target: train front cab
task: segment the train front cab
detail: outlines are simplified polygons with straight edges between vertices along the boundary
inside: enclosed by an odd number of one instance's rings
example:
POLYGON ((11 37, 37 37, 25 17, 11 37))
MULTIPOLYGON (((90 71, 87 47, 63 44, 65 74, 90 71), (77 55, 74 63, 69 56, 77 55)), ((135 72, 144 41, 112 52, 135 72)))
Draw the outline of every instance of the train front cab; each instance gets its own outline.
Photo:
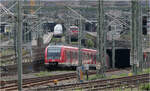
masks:
POLYGON ((61 57, 61 47, 55 47, 51 46, 53 47, 50 46, 46 48, 45 51, 45 66, 48 67, 53 66, 57 66, 58 64, 59 61, 60 63, 61 57))

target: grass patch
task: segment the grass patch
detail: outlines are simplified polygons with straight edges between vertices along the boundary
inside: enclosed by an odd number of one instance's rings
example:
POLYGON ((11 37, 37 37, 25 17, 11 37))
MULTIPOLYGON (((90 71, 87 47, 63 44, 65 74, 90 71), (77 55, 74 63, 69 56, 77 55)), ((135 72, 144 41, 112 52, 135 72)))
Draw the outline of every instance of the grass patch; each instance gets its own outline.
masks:
MULTIPOLYGON (((38 73, 33 74, 36 76, 40 76, 38 77, 45 76, 49 76, 58 75, 52 72, 46 71, 42 71, 38 73)), ((62 70, 64 71, 54 71, 56 72, 62 74, 60 73, 69 72, 76 72, 74 71, 62 70)))
MULTIPOLYGON (((124 73, 119 74, 121 75, 113 75, 108 78, 114 78, 125 77, 129 75, 130 74, 124 73)), ((142 74, 146 74, 150 73, 150 68, 146 69, 144 69, 143 72, 138 72, 138 75, 142 74)), ((133 74, 132 72, 131 74, 133 74)))
POLYGON ((142 84, 140 87, 141 90, 150 91, 150 83, 146 83, 148 84, 142 84))
POLYGON ((83 91, 82 88, 75 88, 77 89, 73 90, 74 91, 83 91))
POLYGON ((113 75, 109 78, 117 78, 129 76, 128 75, 127 73, 122 73, 119 75, 113 75))
MULTIPOLYGON (((136 88, 132 88, 133 89, 131 90, 131 88, 124 88, 120 87, 121 88, 115 88, 114 90, 110 90, 110 91, 138 91, 138 89, 136 88)), ((109 91, 109 90, 108 90, 108 91, 109 91)))
POLYGON ((78 42, 71 42, 72 45, 78 45, 78 42))
POLYGON ((109 78, 118 78, 120 76, 114 75, 113 75, 109 78))
POLYGON ((136 74, 140 75, 142 74, 146 74, 150 73, 150 68, 145 68, 147 69, 143 69, 143 71, 140 71, 136 74))
POLYGON ((103 75, 96 75, 98 74, 89 76, 89 80, 94 80, 104 78, 103 75))
POLYGON ((51 41, 51 43, 57 43, 61 42, 61 38, 55 38, 53 37, 51 41))
POLYGON ((127 73, 123 73, 119 75, 121 76, 119 77, 124 77, 129 75, 127 73))
POLYGON ((35 73, 35 76, 40 76, 38 77, 45 76, 51 76, 53 75, 49 72, 45 71, 41 71, 40 73, 35 73))
POLYGON ((146 68, 148 69, 144 69, 143 72, 145 74, 150 73, 150 68, 146 68))

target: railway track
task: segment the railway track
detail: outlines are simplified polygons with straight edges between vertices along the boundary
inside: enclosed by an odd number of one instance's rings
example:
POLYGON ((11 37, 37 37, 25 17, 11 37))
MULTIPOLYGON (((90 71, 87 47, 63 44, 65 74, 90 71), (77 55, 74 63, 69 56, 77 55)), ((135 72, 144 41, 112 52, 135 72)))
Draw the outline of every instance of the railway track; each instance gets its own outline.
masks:
POLYGON ((87 91, 97 91, 107 89, 119 87, 125 86, 123 87, 127 88, 131 86, 135 86, 141 83, 146 83, 150 82, 150 74, 141 74, 143 75, 139 75, 126 77, 117 78, 113 79, 99 80, 92 81, 86 82, 81 83, 71 84, 56 86, 51 86, 47 88, 43 88, 40 90, 49 89, 50 91, 57 90, 66 90, 81 89, 87 91))
MULTIPOLYGON (((57 75, 53 76, 39 77, 35 78, 23 79, 23 88, 27 88, 35 86, 44 85, 44 84, 53 83, 54 80, 57 79, 59 81, 71 79, 78 77, 76 75, 76 73, 68 73, 66 74, 57 75)), ((1 88, 0 89, 7 91, 17 90, 17 80, 14 80, 10 81, 6 81, 2 83, 4 84, 1 84, 1 88)), ((119 71, 119 69, 118 69, 114 69, 116 70, 109 70, 106 72, 119 71)), ((96 74, 95 70, 94 72, 89 72, 89 75, 96 74)))
MULTIPOLYGON (((53 76, 39 77, 35 78, 23 79, 23 88, 26 88, 34 86, 46 84, 54 82, 52 81, 56 79, 59 81, 65 80, 69 79, 76 78, 76 73, 68 73, 66 74, 57 75, 53 76)), ((2 86, 0 89, 2 89, 3 91, 3 89, 7 91, 17 90, 17 85, 18 87, 17 82, 17 80, 14 80, 10 81, 5 81, 3 85, 5 84, 7 86, 2 86)), ((94 74, 96 73, 94 72, 90 72, 89 75, 94 74)))

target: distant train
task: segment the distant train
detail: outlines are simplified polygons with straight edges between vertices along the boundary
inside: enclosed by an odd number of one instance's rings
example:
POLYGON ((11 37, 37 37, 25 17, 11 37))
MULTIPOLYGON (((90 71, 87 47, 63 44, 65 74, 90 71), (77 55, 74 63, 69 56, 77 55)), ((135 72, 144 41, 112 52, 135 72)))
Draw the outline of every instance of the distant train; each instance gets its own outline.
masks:
POLYGON ((54 32, 53 35, 56 36, 62 36, 63 32, 63 26, 60 24, 56 24, 54 28, 54 32))
MULTIPOLYGON (((59 45, 48 45, 50 46, 46 47, 45 52, 45 64, 47 67, 60 65, 71 66, 77 66, 78 64, 78 48, 76 47, 67 46, 59 45)), ((81 48, 82 54, 82 63, 85 64, 89 64, 90 67, 96 67, 97 64, 101 65, 100 64, 100 63, 96 61, 96 57, 97 51, 92 49, 87 49, 83 48, 82 50, 81 48)), ((109 67, 109 57, 107 54, 106 59, 106 66, 109 67)))
POLYGON ((70 26, 69 30, 69 34, 70 34, 72 38, 77 38, 78 36, 79 29, 78 26, 72 25, 74 26, 70 26))

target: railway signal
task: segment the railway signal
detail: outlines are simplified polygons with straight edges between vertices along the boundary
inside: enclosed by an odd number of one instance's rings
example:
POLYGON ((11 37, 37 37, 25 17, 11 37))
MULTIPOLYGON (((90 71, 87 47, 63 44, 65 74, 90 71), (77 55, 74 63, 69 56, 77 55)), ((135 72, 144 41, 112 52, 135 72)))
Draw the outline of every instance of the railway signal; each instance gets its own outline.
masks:
POLYGON ((147 35, 147 16, 143 16, 142 19, 142 29, 143 35, 147 35))

